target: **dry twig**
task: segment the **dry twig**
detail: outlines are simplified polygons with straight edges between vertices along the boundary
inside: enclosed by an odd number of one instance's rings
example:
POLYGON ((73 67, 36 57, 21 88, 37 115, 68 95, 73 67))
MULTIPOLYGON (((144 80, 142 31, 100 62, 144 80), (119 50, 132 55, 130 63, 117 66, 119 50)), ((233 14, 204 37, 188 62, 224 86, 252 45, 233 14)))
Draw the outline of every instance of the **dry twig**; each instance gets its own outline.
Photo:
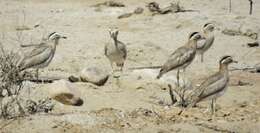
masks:
POLYGON ((21 75, 19 69, 16 65, 18 60, 17 59, 17 54, 12 51, 9 51, 5 50, 2 44, 0 44, 0 97, 1 101, 0 102, 1 106, 1 110, 0 117, 6 118, 9 119, 17 116, 16 112, 15 114, 15 108, 12 106, 17 106, 19 112, 18 116, 20 116, 24 114, 25 113, 22 106, 21 106, 19 98, 19 93, 23 87, 22 81, 26 75, 21 75), (6 97, 11 99, 6 103, 3 103, 2 99, 6 97))

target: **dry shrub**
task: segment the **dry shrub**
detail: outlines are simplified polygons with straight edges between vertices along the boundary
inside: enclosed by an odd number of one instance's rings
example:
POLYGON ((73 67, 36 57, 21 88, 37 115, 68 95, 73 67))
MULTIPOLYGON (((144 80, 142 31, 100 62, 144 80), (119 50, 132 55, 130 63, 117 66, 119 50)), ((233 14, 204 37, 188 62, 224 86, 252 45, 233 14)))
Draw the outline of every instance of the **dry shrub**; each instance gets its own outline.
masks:
POLYGON ((180 86, 181 85, 176 84, 174 89, 173 87, 172 89, 172 87, 169 83, 168 85, 169 89, 169 93, 172 103, 172 105, 183 107, 186 107, 190 96, 191 90, 189 90, 189 86, 188 84, 184 82, 184 84, 180 86))
POLYGON ((0 102, 1 108, 0 117, 7 118, 12 118, 18 115, 14 113, 15 106, 19 107, 18 108, 19 115, 23 115, 24 111, 20 103, 19 98, 19 93, 23 87, 23 86, 22 82, 25 76, 25 74, 21 74, 18 67, 16 65, 18 61, 18 57, 16 53, 12 51, 8 51, 4 49, 3 45, 0 42, 0 102), (5 100, 2 99, 6 98, 5 99, 5 100))

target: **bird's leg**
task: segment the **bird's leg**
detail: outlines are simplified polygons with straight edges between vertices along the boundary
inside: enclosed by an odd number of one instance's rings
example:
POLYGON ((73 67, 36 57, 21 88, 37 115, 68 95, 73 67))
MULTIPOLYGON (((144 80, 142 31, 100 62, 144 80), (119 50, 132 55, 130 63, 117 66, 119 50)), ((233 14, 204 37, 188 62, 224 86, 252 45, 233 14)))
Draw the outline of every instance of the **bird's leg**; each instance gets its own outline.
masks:
POLYGON ((179 74, 179 68, 177 71, 177 84, 178 88, 180 86, 179 77, 180 79, 179 74))
POLYGON ((113 62, 110 62, 110 63, 112 70, 112 75, 114 73, 113 62))
MULTIPOLYGON (((186 70, 187 69, 183 68, 183 77, 186 78, 186 70)), ((184 82, 184 79, 183 80, 184 82)))
POLYGON ((204 60, 204 53, 202 53, 201 56, 201 62, 205 61, 204 60))
POLYGON ((214 102, 214 110, 213 111, 215 112, 213 112, 215 116, 216 110, 216 105, 217 99, 215 97, 214 102))
MULTIPOLYGON (((44 84, 44 80, 43 79, 39 79, 39 76, 38 76, 38 80, 41 80, 41 83, 44 84)), ((39 74, 36 74, 39 75, 39 74)), ((39 69, 38 70, 39 71, 39 69)), ((38 73, 39 73, 39 72, 38 73)))
POLYGON ((211 113, 214 117, 215 114, 215 110, 216 112, 215 107, 216 99, 212 99, 211 104, 211 113))
POLYGON ((123 62, 120 66, 120 70, 122 73, 123 70, 124 64, 123 62))
POLYGON ((39 69, 36 69, 36 78, 38 82, 39 79, 39 69))

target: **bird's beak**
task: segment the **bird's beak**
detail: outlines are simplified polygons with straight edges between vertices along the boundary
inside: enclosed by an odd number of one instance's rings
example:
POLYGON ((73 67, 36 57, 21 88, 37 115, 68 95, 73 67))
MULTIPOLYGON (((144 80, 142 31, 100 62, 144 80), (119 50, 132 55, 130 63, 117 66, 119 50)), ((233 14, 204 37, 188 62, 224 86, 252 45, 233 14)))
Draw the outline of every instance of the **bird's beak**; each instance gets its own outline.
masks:
POLYGON ((60 38, 67 39, 67 37, 65 36, 63 36, 60 38))

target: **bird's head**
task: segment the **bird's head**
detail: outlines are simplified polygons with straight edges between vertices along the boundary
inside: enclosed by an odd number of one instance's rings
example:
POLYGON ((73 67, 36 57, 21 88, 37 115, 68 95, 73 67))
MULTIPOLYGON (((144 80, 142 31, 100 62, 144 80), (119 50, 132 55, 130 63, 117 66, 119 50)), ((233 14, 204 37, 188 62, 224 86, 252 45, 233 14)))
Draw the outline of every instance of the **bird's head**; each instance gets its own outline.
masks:
POLYGON ((203 27, 203 29, 204 31, 208 31, 213 32, 215 28, 215 25, 211 23, 206 23, 203 27))
POLYGON ((109 28, 109 33, 111 38, 115 40, 117 40, 117 35, 118 37, 119 32, 118 28, 111 28, 110 30, 109 28))
POLYGON ((227 55, 225 56, 224 56, 220 59, 219 63, 222 64, 226 64, 227 65, 231 63, 239 63, 237 61, 233 60, 233 58, 231 56, 227 55))
POLYGON ((194 40, 199 41, 197 40, 206 39, 200 34, 202 33, 196 32, 192 32, 189 36, 189 40, 194 40))
POLYGON ((67 39, 67 37, 60 34, 56 32, 53 32, 49 34, 48 39, 48 40, 53 41, 57 41, 61 39, 67 39))

